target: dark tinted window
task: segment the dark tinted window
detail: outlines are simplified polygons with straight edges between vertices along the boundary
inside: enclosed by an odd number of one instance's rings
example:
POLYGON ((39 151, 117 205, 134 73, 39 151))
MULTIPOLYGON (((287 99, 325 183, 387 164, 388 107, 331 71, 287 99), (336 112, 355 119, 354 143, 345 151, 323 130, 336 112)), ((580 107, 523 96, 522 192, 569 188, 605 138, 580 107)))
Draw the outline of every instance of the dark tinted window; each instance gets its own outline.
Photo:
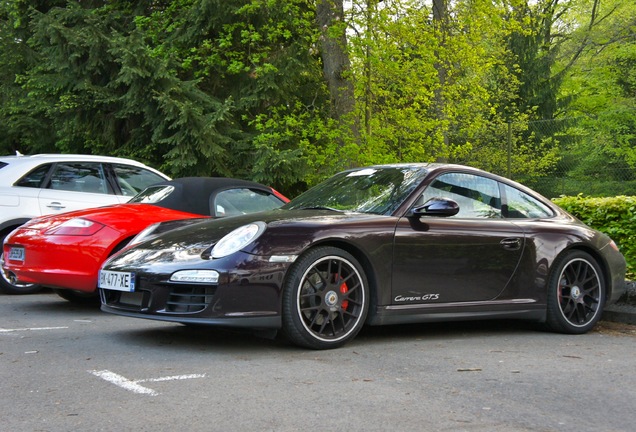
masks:
POLYGON ((216 217, 232 216, 257 212, 261 211, 272 210, 280 207, 284 202, 272 194, 261 191, 257 191, 243 188, 244 189, 232 189, 223 191, 217 194, 214 200, 214 213, 216 217))
POLYGON ((455 218, 501 218, 501 203, 498 182, 484 177, 463 173, 448 173, 440 176, 430 185, 428 186, 418 204, 422 204, 432 198, 440 197, 453 200, 459 204, 459 211, 455 218))
POLYGON ((114 164, 113 168, 117 178, 117 181, 122 191, 123 195, 128 196, 133 196, 151 185, 165 180, 165 179, 151 171, 140 167, 118 164, 114 164))
POLYGON ((57 163, 52 174, 49 189, 91 193, 99 193, 103 194, 112 193, 105 178, 103 167, 101 163, 75 162, 69 162, 65 163, 57 163))
POLYGON ((15 186, 28 187, 37 188, 41 188, 46 177, 51 167, 51 164, 45 164, 36 168, 24 176, 19 180, 15 184, 15 186))
POLYGON ((0 169, 8 165, 8 164, 4 162, 0 162, 0 169))

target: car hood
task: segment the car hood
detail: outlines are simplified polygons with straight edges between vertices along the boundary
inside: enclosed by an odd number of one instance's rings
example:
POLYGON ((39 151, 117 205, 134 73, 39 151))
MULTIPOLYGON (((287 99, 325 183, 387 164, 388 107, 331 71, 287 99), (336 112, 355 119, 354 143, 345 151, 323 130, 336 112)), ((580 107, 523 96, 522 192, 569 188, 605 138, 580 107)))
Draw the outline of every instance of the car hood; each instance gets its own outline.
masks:
POLYGON ((377 224, 393 229, 396 219, 389 216, 355 213, 344 213, 326 210, 277 210, 241 216, 206 220, 172 230, 122 251, 111 259, 105 267, 112 269, 123 268, 132 264, 137 267, 145 267, 162 262, 191 262, 205 260, 206 252, 224 236, 239 227, 253 222, 260 221, 266 223, 266 228, 261 236, 241 251, 256 255, 285 254, 297 254, 321 236, 327 235, 345 238, 355 229, 369 229, 370 224, 377 224))
POLYGON ((200 218, 200 215, 164 208, 149 204, 137 203, 123 204, 93 208, 69 212, 37 218, 30 221, 24 227, 29 229, 38 230, 46 230, 74 218, 82 218, 108 226, 119 231, 128 231, 132 227, 141 227, 141 229, 153 223, 181 219, 200 218))

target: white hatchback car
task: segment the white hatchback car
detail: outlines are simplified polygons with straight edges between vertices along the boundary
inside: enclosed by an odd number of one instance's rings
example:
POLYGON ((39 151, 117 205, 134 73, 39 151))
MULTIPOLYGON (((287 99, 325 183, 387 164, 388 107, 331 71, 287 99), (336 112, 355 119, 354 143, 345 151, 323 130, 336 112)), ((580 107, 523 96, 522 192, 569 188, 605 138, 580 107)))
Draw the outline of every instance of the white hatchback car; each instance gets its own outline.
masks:
MULTIPOLYGON (((113 157, 85 155, 41 154, 30 156, 0 156, 0 246, 10 232, 33 217, 88 208, 123 203, 151 184, 170 179, 165 174, 134 160, 113 157)), ((0 280, 0 290, 9 293, 25 293, 25 285, 20 285, 20 290, 12 290, 15 281, 11 274, 2 270, 0 280)), ((0 248, 0 266, 3 261, 2 252, 0 248)), ((32 286, 32 292, 38 291, 39 287, 32 286)))

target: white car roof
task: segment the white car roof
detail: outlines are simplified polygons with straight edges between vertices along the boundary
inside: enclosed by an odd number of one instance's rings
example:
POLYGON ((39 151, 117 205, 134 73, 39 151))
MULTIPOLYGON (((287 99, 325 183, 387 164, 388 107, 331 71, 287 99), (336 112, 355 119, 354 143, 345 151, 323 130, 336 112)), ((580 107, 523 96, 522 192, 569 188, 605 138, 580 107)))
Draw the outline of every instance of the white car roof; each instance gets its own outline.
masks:
POLYGON ((34 155, 16 155, 0 156, 0 162, 8 164, 0 169, 0 185, 8 186, 16 181, 33 168, 44 163, 65 162, 77 162, 79 161, 90 162, 118 163, 142 167, 152 171, 164 178, 169 179, 166 175, 157 170, 142 163, 131 159, 107 156, 74 154, 38 154, 34 155))

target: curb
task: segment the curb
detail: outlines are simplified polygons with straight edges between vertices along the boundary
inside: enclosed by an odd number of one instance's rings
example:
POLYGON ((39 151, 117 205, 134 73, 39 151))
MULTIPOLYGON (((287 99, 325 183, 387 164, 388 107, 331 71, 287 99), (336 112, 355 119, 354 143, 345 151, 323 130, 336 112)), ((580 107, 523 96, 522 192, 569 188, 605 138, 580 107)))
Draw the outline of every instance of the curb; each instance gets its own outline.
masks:
POLYGON ((629 324, 636 324, 636 282, 632 281, 626 281, 626 291, 615 304, 607 306, 603 312, 601 319, 607 321, 629 324))

